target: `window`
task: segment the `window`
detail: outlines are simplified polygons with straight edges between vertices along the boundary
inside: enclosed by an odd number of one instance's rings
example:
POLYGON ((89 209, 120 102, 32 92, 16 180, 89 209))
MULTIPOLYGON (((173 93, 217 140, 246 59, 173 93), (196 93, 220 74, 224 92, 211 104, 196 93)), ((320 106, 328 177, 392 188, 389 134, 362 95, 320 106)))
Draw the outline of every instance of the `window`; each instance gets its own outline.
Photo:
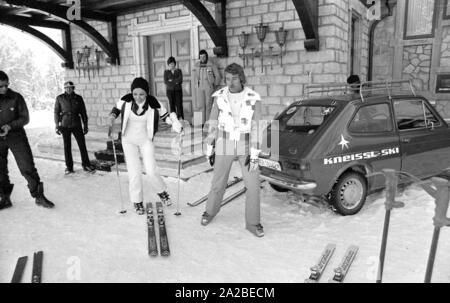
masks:
POLYGON ((391 116, 388 104, 379 104, 375 105, 372 105, 361 107, 357 112, 349 126, 349 131, 355 133, 368 133, 389 132, 393 130, 391 116))
POLYGON ((360 63, 359 65, 360 56, 358 56, 359 44, 360 22, 360 17, 354 12, 353 12, 351 17, 350 32, 350 61, 349 59, 350 65, 350 74, 358 74, 360 73, 359 68, 360 63))
POLYGON ((405 27, 405 39, 409 39, 428 38, 434 37, 435 11, 436 4, 434 0, 406 0, 405 27))
POLYGON ((450 19, 450 1, 448 0, 445 1, 444 14, 444 19, 450 19))
POLYGON ((279 119, 280 123, 280 130, 293 130, 303 132, 310 132, 311 130, 315 130, 320 127, 333 111, 336 108, 332 107, 312 106, 293 106, 286 111, 279 119))
POLYGON ((435 126, 440 126, 440 122, 438 118, 434 115, 422 100, 399 100, 394 102, 394 110, 396 119, 396 123, 399 130, 406 130, 417 129, 435 126))

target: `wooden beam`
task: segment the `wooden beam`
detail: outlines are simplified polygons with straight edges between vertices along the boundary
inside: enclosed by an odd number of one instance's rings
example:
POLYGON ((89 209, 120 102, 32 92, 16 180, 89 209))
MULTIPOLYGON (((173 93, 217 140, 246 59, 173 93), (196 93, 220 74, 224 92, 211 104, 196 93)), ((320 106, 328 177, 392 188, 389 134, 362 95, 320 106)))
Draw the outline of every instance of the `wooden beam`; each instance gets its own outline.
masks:
POLYGON ((54 51, 60 58, 64 60, 63 66, 69 68, 74 69, 74 63, 72 57, 71 51, 64 50, 61 46, 59 46, 56 42, 46 35, 38 30, 35 29, 28 25, 17 22, 1 19, 0 18, 0 23, 2 23, 20 30, 29 34, 39 39, 54 51))
POLYGON ((225 57, 228 55, 227 39, 226 34, 226 22, 225 20, 226 16, 225 12, 226 6, 226 0, 221 0, 220 4, 216 4, 216 10, 219 8, 220 12, 216 11, 220 24, 214 19, 204 5, 198 0, 181 0, 182 4, 188 8, 192 12, 205 28, 216 47, 213 52, 218 56, 225 57))
MULTIPOLYGON (((34 10, 38 10, 58 16, 66 16, 69 6, 65 6, 51 3, 50 2, 46 2, 31 0, 2 0, 9 4, 17 6, 21 6, 34 9, 34 10)), ((96 12, 91 10, 81 8, 81 14, 82 18, 87 19, 108 22, 114 19, 115 17, 114 15, 96 12)))
POLYGON ((305 49, 308 51, 319 51, 319 42, 318 19, 318 0, 292 0, 298 14, 305 34, 306 40, 304 43, 305 49))
POLYGON ((54 21, 50 21, 42 19, 38 19, 30 17, 14 16, 9 15, 3 16, 5 15, 0 15, 0 22, 2 21, 11 22, 15 22, 31 26, 34 26, 50 28, 56 29, 67 30, 69 29, 69 25, 62 22, 54 21))
MULTIPOLYGON (((26 0, 4 0, 7 2, 14 5, 21 6, 25 6, 40 11, 44 13, 50 14, 60 19, 64 22, 70 22, 78 27, 82 32, 88 36, 111 58, 110 62, 113 64, 119 63, 119 55, 117 46, 110 43, 94 28, 86 22, 82 20, 67 20, 67 8, 69 7, 64 6, 46 3, 38 1, 26 0)), ((97 20, 111 22, 116 20, 116 15, 108 15, 102 14, 105 20, 95 19, 97 20)), ((86 17, 82 12, 82 17, 86 17)), ((95 15, 91 15, 92 18, 95 15)))

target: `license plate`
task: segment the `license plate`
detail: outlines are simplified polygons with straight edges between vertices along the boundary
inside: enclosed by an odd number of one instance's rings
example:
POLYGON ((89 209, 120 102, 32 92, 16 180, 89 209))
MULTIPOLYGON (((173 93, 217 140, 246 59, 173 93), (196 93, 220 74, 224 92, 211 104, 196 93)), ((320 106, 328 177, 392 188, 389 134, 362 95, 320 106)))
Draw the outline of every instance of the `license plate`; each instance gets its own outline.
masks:
POLYGON ((280 163, 277 162, 272 160, 264 159, 260 158, 259 161, 259 165, 262 166, 275 170, 281 171, 281 167, 280 163))

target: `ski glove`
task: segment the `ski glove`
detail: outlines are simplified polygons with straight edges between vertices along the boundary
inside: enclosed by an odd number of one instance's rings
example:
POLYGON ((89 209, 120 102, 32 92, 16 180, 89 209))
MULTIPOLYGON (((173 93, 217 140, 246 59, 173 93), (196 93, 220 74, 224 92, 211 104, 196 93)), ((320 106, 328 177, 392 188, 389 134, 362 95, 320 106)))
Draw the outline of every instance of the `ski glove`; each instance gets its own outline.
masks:
POLYGON ((176 113, 172 112, 169 116, 171 123, 168 123, 172 125, 172 130, 178 133, 181 133, 183 129, 183 127, 182 125, 177 118, 176 113))
POLYGON ((61 127, 59 126, 58 125, 55 129, 55 131, 57 135, 61 135, 61 127))
POLYGON ((248 168, 249 171, 255 171, 259 169, 259 157, 260 150, 254 149, 256 148, 251 148, 250 155, 248 155, 246 160, 245 164, 248 168))
POLYGON ((84 129, 83 134, 86 135, 89 131, 88 127, 86 126, 84 129))
POLYGON ((209 144, 207 145, 206 156, 207 160, 211 167, 213 167, 215 162, 215 155, 214 146, 209 144))

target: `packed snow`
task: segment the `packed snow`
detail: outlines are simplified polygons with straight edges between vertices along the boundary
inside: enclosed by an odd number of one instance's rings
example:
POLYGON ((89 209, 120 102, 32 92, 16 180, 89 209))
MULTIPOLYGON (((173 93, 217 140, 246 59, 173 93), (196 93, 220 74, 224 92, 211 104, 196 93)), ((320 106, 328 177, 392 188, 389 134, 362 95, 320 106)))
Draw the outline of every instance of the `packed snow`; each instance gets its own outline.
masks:
MULTIPOLYGON (((204 173, 181 183, 179 207, 182 216, 173 215, 177 209, 177 178, 165 178, 174 204, 165 208, 166 221, 171 253, 169 257, 149 257, 147 250, 147 235, 146 216, 137 216, 128 200, 127 173, 120 173, 120 180, 128 212, 124 215, 119 214, 121 203, 117 173, 98 172, 88 175, 78 166, 74 175, 64 176, 64 163, 36 158, 37 168, 44 183, 46 196, 57 205, 50 210, 35 206, 24 181, 11 154, 9 160, 10 177, 15 186, 12 196, 13 208, 0 211, 0 282, 10 282, 18 256, 29 256, 23 282, 30 282, 33 252, 44 250, 43 282, 171 282, 175 283, 208 282, 273 282, 302 283, 309 275, 311 266, 315 264, 326 244, 336 243, 336 250, 320 282, 326 282, 333 276, 333 268, 337 267, 348 246, 354 244, 360 248, 345 282, 375 283, 385 211, 384 191, 370 195, 363 209, 356 216, 344 217, 334 213, 326 204, 303 203, 294 193, 277 193, 266 182, 262 183, 261 200, 261 213, 265 234, 264 238, 257 238, 245 229, 244 214, 244 195, 224 207, 215 219, 206 227, 199 224, 204 205, 193 207, 185 205, 208 193, 213 173, 204 173)), ((433 230, 434 200, 419 187, 412 184, 396 197, 407 204, 403 209, 393 209, 384 270, 383 282, 423 282, 433 230)), ((433 275, 433 282, 450 282, 450 228, 442 228, 433 275)), ((156 195, 148 185, 145 190, 145 202, 158 201, 156 195)), ((230 177, 241 175, 239 164, 234 163, 230 177)), ((242 183, 227 191, 227 195, 240 189, 242 183)))

